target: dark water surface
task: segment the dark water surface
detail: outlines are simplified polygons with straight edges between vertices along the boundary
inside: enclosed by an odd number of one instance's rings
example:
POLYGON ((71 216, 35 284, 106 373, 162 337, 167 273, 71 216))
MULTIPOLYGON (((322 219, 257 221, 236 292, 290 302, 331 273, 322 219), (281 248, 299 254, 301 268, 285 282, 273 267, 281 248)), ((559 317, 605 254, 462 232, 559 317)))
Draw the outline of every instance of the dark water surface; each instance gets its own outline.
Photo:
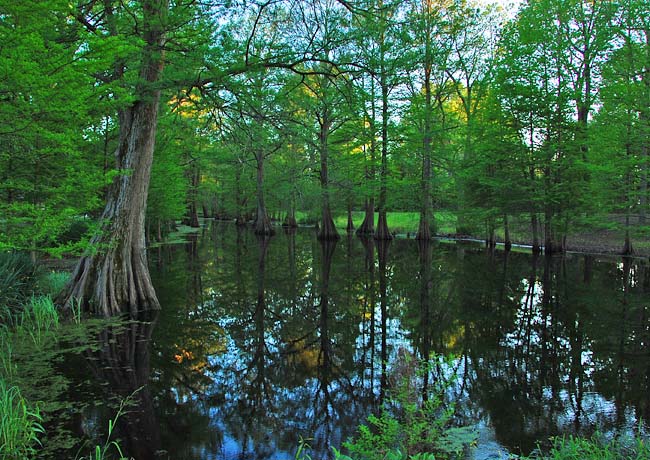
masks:
POLYGON ((183 244, 164 245, 150 250, 150 268, 162 307, 160 314, 121 329, 104 331, 100 350, 69 362, 66 373, 74 381, 80 374, 93 376, 87 383, 77 383, 76 398, 88 398, 88 407, 78 424, 88 433, 101 432, 116 407, 92 402, 120 398, 143 386, 134 398, 135 404, 117 424, 125 452, 137 459, 292 459, 300 438, 313 438, 314 458, 326 457, 330 445, 339 447, 384 395, 400 354, 408 353, 424 359, 437 355, 454 355, 452 365, 459 375, 448 396, 457 402, 457 422, 477 426, 480 445, 470 454, 475 458, 492 458, 506 451, 529 453, 538 443, 556 434, 629 431, 642 419, 650 421, 650 268, 644 260, 577 255, 549 258, 522 253, 488 252, 478 245, 436 242, 423 246, 412 240, 396 240, 387 245, 345 237, 337 243, 321 244, 310 229, 263 239, 227 223, 206 222, 203 230, 183 244))

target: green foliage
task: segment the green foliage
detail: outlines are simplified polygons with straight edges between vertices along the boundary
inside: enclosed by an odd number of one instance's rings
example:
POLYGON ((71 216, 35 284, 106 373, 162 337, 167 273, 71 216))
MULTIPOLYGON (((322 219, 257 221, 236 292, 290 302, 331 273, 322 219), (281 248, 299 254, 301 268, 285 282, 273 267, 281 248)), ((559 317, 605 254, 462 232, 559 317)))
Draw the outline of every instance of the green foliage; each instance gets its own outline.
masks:
POLYGON ((344 443, 352 458, 364 460, 380 460, 390 458, 400 459, 425 458, 432 456, 439 458, 452 458, 460 454, 465 447, 476 442, 475 432, 465 427, 451 427, 451 421, 454 411, 453 407, 444 402, 445 393, 454 380, 440 377, 432 387, 426 389, 424 400, 420 386, 425 373, 431 372, 435 363, 420 362, 407 352, 402 352, 393 372, 391 398, 380 410, 379 416, 372 414, 368 417, 368 425, 360 425, 357 437, 344 443))
MULTIPOLYGON (((387 219, 388 225, 392 232, 399 234, 409 233, 413 234, 417 232, 419 221, 419 213, 415 212, 387 212, 387 219)), ((456 224, 456 217, 454 213, 447 211, 434 212, 438 234, 449 234, 455 232, 456 224)), ((335 224, 338 228, 345 229, 347 222, 347 214, 340 214, 334 217, 335 224)), ((364 217, 364 213, 359 211, 354 211, 352 215, 355 228, 360 225, 364 217)), ((296 213, 300 223, 314 223, 303 213, 296 213)), ((375 214, 375 225, 378 216, 375 214)))
POLYGON ((69 281, 71 276, 69 272, 57 271, 49 271, 39 275, 37 285, 38 291, 44 295, 48 295, 54 298, 58 295, 69 281))
POLYGON ((14 319, 18 316, 23 303, 27 301, 32 294, 37 280, 37 270, 30 257, 26 254, 15 252, 0 252, 0 322, 5 323, 12 323, 14 319))
POLYGON ((29 329, 37 332, 39 336, 47 332, 49 332, 59 327, 59 313, 50 296, 40 296, 38 297, 32 297, 23 310, 19 327, 29 329))
POLYGON ((552 440, 552 445, 548 453, 541 453, 527 458, 530 460, 640 460, 650 458, 650 443, 640 435, 633 437, 622 436, 609 440, 598 434, 588 438, 582 438, 573 436, 565 437, 557 437, 552 440))
POLYGON ((311 444, 309 443, 313 440, 310 438, 304 438, 300 435, 299 440, 298 448, 294 457, 295 460, 312 460, 311 451, 311 444))
POLYGON ((0 376, 0 458, 4 458, 17 460, 30 459, 36 451, 36 446, 40 445, 38 437, 45 432, 40 422, 42 421, 38 408, 31 410, 17 387, 8 385, 0 376))
POLYGON ((93 123, 91 111, 102 104, 89 104, 89 97, 94 100, 92 80, 88 75, 93 69, 85 59, 76 41, 71 37, 84 35, 82 31, 75 31, 69 18, 74 16, 72 3, 61 0, 27 0, 19 2, 3 2, 0 23, 0 67, 3 71, 0 81, 0 201, 0 248, 16 248, 34 250, 44 250, 65 246, 56 237, 68 229, 72 220, 96 208, 99 202, 97 192, 103 181, 96 156, 88 154, 87 148, 92 135, 83 131, 93 123))

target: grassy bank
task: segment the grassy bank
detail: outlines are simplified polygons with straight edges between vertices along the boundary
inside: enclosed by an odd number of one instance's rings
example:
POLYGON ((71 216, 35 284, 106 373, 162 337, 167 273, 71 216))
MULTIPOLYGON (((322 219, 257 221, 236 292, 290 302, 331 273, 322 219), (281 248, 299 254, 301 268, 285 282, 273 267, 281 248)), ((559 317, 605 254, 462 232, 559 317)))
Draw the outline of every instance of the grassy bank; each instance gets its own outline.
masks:
MULTIPOLYGON (((613 228, 595 228, 593 229, 570 229, 567 238, 567 250, 576 252, 616 254, 621 252, 624 241, 624 230, 613 228)), ((387 217, 388 227, 393 234, 400 236, 413 236, 418 232, 419 218, 419 212, 388 212, 387 217)), ((513 244, 532 245, 532 232, 530 226, 530 220, 526 215, 519 218, 510 217, 510 239, 513 244)), ((438 211, 434 213, 436 232, 437 236, 451 236, 456 235, 457 216, 451 211, 438 211)), ((636 255, 645 256, 650 255, 650 241, 644 238, 644 234, 639 234, 631 238, 636 255)), ((296 212, 297 222, 302 225, 317 225, 321 216, 304 212, 296 212)), ((334 216, 334 222, 340 233, 344 233, 347 227, 347 214, 343 213, 334 216)), ((463 236, 481 240, 486 238, 486 230, 477 224, 471 234, 463 236)), ((505 231, 502 224, 498 223, 494 230, 497 242, 505 242, 505 231)), ((358 228, 362 223, 365 213, 361 211, 353 211, 352 215, 354 227, 358 228)), ((379 215, 375 212, 375 226, 379 215)), ((544 239, 540 228, 539 239, 544 239)))
MULTIPOLYGON (((414 234, 418 232, 419 218, 419 212, 389 212, 387 215, 387 221, 389 229, 396 234, 414 234)), ((435 220, 436 230, 438 234, 450 234, 455 233, 456 223, 456 216, 452 213, 448 211, 440 211, 435 213, 435 220)), ((314 225, 319 221, 319 216, 308 215, 306 212, 297 212, 296 217, 299 224, 304 225, 314 225)), ((347 227, 347 214, 334 215, 334 222, 339 231, 344 232, 347 227)), ((363 211, 352 211, 352 217, 355 229, 359 227, 363 221, 365 214, 363 211)), ((375 212, 375 227, 377 224, 378 214, 375 212)))

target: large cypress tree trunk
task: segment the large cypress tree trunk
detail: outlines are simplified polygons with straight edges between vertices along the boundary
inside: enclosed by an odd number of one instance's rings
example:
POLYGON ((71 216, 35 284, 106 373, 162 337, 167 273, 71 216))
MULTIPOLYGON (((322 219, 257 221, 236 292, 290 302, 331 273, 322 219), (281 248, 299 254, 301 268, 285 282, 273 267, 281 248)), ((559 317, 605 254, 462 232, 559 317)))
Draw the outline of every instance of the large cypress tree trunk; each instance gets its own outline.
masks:
POLYGON ((115 154, 117 170, 126 172, 116 177, 108 192, 107 203, 101 218, 101 228, 91 241, 91 249, 79 260, 70 282, 57 301, 68 308, 73 302, 81 302, 84 309, 105 316, 148 309, 156 309, 160 306, 151 281, 146 258, 145 241, 145 222, 146 204, 155 140, 160 92, 154 85, 160 78, 164 63, 163 42, 168 0, 149 0, 143 2, 143 33, 144 43, 140 73, 140 81, 135 90, 134 101, 119 111, 119 143, 115 154))

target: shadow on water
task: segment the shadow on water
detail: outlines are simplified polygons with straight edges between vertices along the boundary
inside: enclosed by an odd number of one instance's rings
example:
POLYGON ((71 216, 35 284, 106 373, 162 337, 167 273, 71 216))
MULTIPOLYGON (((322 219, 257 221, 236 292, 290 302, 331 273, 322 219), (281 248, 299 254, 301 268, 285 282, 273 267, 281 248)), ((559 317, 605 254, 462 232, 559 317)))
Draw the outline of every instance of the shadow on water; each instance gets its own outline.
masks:
POLYGON ((115 433, 123 450, 130 456, 139 460, 148 460, 160 458, 167 458, 161 448, 160 424, 157 417, 150 386, 151 372, 150 358, 151 338, 157 319, 157 312, 148 312, 129 320, 124 324, 107 327, 98 334, 98 350, 86 353, 87 364, 98 384, 106 390, 105 399, 117 399, 126 403, 124 413, 118 417, 115 433))
MULTIPOLYGON (((429 361, 438 356, 453 356, 450 365, 459 377, 446 395, 456 403, 456 422, 481 427, 481 442, 510 451, 528 453, 551 436, 566 433, 588 434, 596 430, 610 433, 631 430, 643 419, 650 419, 650 322, 649 313, 650 270, 645 260, 572 255, 553 257, 485 250, 472 244, 396 240, 389 243, 347 237, 338 242, 319 242, 310 230, 280 232, 272 238, 259 238, 241 227, 213 222, 184 244, 164 245, 151 252, 152 276, 163 307, 158 317, 128 324, 124 330, 106 330, 90 364, 96 383, 77 382, 81 389, 93 384, 91 407, 99 394, 116 400, 137 390, 131 412, 124 416, 118 429, 128 455, 138 458, 205 459, 284 459, 293 457, 300 437, 312 439, 315 458, 330 456, 329 446, 340 446, 389 393, 391 377, 405 352, 429 361)), ((436 372, 422 374, 422 395, 449 371, 436 362, 436 372)), ((86 417, 102 428, 114 412, 105 408, 86 417)), ((495 455, 480 445, 475 458, 495 455)), ((64 372, 72 380, 79 378, 70 368, 64 372)))

